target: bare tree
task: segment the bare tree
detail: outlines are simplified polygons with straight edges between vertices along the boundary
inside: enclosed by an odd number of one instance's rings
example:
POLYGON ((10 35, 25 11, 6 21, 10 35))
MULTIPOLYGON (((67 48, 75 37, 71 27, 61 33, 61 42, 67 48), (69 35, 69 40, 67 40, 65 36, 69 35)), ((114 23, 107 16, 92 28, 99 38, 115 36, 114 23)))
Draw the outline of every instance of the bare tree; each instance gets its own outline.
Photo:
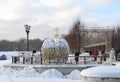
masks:
POLYGON ((115 50, 116 48, 120 48, 120 25, 116 26, 115 26, 112 32, 111 44, 113 48, 114 46, 115 50))
POLYGON ((84 45, 87 39, 87 30, 86 30, 84 25, 82 24, 80 20, 77 19, 73 24, 73 25, 68 34, 68 35, 65 36, 65 39, 68 41, 71 51, 80 51, 80 47, 81 49, 84 45))

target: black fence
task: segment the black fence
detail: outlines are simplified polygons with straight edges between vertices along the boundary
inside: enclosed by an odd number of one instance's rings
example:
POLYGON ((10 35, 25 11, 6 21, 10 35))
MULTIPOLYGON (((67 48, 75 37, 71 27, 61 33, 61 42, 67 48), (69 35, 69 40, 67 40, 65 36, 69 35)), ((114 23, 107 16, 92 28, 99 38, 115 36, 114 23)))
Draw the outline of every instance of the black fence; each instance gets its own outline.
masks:
POLYGON ((12 56, 12 64, 42 64, 40 65, 45 64, 49 64, 47 65, 54 64, 102 64, 103 60, 104 61, 102 56, 98 56, 97 59, 97 61, 94 61, 94 57, 92 56, 63 56, 65 57, 57 56, 51 57, 37 56, 12 56), (75 61, 75 58, 78 58, 78 62, 75 61))

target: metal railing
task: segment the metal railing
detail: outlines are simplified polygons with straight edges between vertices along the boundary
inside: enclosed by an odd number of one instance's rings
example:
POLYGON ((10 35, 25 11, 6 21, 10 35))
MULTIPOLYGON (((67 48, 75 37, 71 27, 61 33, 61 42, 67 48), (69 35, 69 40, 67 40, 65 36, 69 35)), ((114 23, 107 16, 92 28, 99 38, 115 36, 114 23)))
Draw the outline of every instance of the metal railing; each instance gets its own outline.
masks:
POLYGON ((103 60, 103 57, 102 56, 98 56, 97 59, 97 61, 94 61, 94 57, 93 56, 57 56, 51 57, 37 56, 12 56, 12 64, 42 64, 40 65, 45 64, 76 64, 75 59, 75 57, 79 58, 78 59, 78 64, 95 64, 95 62, 100 63, 98 64, 102 64, 103 60))

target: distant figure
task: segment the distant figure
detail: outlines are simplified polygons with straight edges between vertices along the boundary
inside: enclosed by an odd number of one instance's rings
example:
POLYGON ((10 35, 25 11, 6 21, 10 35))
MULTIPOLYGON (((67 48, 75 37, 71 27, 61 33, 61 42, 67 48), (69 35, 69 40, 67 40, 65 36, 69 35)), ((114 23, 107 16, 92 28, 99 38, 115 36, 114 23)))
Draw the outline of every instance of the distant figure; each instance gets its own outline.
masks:
POLYGON ((75 55, 75 61, 77 65, 79 61, 79 56, 80 52, 76 52, 75 55))
POLYGON ((116 61, 115 56, 115 51, 113 47, 110 52, 110 60, 109 58, 110 63, 113 62, 115 62, 116 61))
POLYGON ((116 61, 118 61, 118 57, 120 52, 120 48, 117 48, 115 51, 115 55, 116 61))
MULTIPOLYGON (((98 52, 95 50, 93 53, 94 61, 98 61, 97 60, 98 52)), ((96 62, 94 62, 94 63, 95 63, 96 62)))
POLYGON ((35 56, 33 55, 37 52, 36 51, 33 47, 32 56, 35 56))
POLYGON ((106 61, 107 53, 106 55, 105 50, 102 50, 101 53, 104 60, 105 61, 106 61))
MULTIPOLYGON (((33 47, 32 56, 35 56, 33 55, 37 52, 36 51, 33 47)), ((33 57, 31 57, 31 64, 33 64, 33 57)))
POLYGON ((94 53, 92 52, 94 51, 90 50, 89 53, 91 55, 94 53))

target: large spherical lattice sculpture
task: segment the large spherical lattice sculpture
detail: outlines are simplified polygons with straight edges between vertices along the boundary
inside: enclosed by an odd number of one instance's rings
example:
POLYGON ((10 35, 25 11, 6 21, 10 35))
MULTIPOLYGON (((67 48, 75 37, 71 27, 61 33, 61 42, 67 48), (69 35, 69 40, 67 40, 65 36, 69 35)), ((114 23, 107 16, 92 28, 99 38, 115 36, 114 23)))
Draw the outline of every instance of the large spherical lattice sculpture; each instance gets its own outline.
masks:
POLYGON ((63 57, 68 56, 69 52, 69 46, 66 40, 64 39, 54 38, 56 39, 46 39, 43 43, 42 48, 41 46, 41 51, 42 55, 46 58, 51 58, 49 57, 53 58, 58 57, 63 57))

